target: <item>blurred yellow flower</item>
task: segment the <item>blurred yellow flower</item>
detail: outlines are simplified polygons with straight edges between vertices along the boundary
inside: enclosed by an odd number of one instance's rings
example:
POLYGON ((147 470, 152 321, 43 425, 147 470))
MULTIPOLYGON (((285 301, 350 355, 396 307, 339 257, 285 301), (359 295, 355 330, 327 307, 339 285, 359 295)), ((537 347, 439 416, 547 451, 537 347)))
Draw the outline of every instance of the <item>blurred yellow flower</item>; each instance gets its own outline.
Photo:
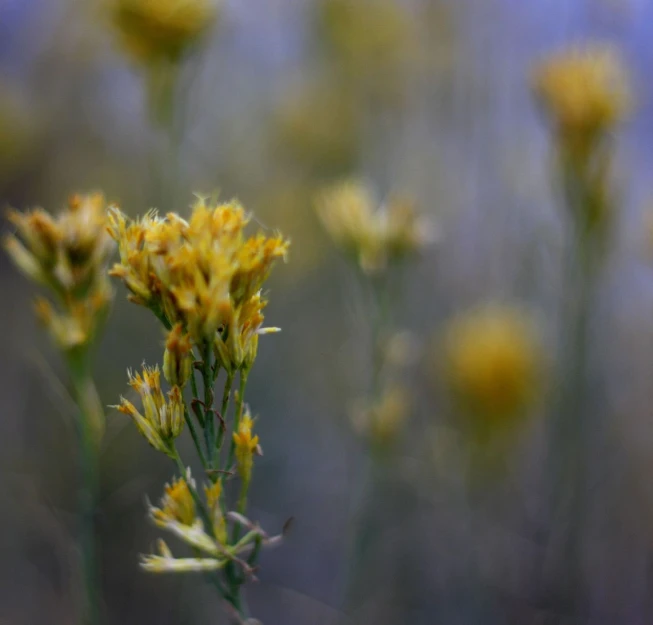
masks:
POLYGON ((136 60, 147 63, 164 61, 177 62, 188 48, 198 41, 215 20, 218 9, 218 0, 105 0, 109 14, 126 52, 136 60))
POLYGON ((593 44, 583 47, 575 48, 554 54, 540 64, 534 72, 534 92, 555 125, 562 141, 577 149, 589 148, 593 142, 624 119, 631 106, 631 98, 626 69, 616 51, 607 45, 593 44))
POLYGON ((106 276, 107 264, 115 246, 106 232, 106 205, 103 195, 97 194, 71 196, 65 210, 54 216, 39 207, 24 213, 12 210, 8 214, 8 219, 16 227, 16 233, 5 238, 4 247, 17 267, 31 279, 49 288, 59 301, 60 313, 46 299, 38 299, 36 308, 38 317, 43 321, 59 346, 65 351, 91 343, 103 321, 112 297, 112 292, 106 276))
POLYGON ((369 88, 377 101, 399 96, 401 92, 400 83, 418 60, 418 38, 409 13, 399 2, 391 0, 359 0, 355 2, 348 0, 322 0, 319 5, 322 33, 339 70, 350 79, 349 86, 353 88, 360 86, 369 88))
POLYGON ((387 269, 389 265, 417 252, 433 239, 433 231, 430 223, 418 214, 413 203, 401 198, 391 199, 385 206, 377 207, 368 188, 356 181, 345 181, 328 188, 319 195, 316 202, 317 213, 325 229, 332 239, 345 253, 354 258, 364 272, 370 274, 381 272, 387 269))
POLYGON ((329 78, 323 79, 313 84, 303 85, 288 89, 283 95, 283 100, 277 113, 274 131, 279 150, 290 155, 299 166, 319 173, 330 172, 337 174, 350 170, 354 165, 359 154, 361 135, 361 112, 351 92, 346 89, 338 82, 329 78))
POLYGON ((493 304, 489 304, 465 313, 451 321, 445 331, 444 342, 444 354, 447 379, 456 399, 472 423, 491 429, 509 425, 520 419, 533 404, 542 386, 544 359, 543 349, 534 320, 519 308, 493 304))
POLYGON ((410 413, 411 399, 407 389, 400 385, 395 383, 382 390, 379 397, 371 404, 362 399, 352 412, 352 420, 355 428, 362 434, 368 436, 373 444, 381 448, 386 448, 396 442, 404 425, 405 425, 410 413))

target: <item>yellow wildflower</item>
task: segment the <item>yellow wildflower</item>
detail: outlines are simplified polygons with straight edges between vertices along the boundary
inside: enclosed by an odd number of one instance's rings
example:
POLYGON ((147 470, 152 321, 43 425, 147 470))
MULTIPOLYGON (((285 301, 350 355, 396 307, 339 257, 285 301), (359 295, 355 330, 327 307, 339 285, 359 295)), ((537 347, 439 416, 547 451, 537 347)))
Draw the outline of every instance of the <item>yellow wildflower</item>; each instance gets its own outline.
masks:
POLYGON ((144 366, 142 375, 138 373, 134 374, 128 371, 129 385, 139 393, 143 407, 144 417, 130 401, 122 396, 120 405, 116 407, 122 412, 131 416, 140 432, 154 448, 173 457, 173 452, 170 445, 171 441, 181 433, 184 422, 184 404, 180 388, 174 385, 168 393, 167 401, 162 391, 160 384, 160 371, 158 366, 151 368, 144 366))
POLYGON ((257 435, 252 436, 253 420, 247 409, 239 424, 238 431, 233 434, 233 440, 235 444, 235 449, 238 471, 243 481, 248 482, 250 478, 253 464, 253 455, 258 446, 259 438, 257 435))
POLYGON ((534 92, 557 128, 560 139, 573 149, 586 150, 606 132, 623 120, 631 106, 631 98, 622 61, 614 50, 608 46, 594 44, 557 53, 541 63, 534 75, 534 92))
POLYGON ((391 200, 388 205, 377 208, 368 188, 356 181, 345 181, 337 184, 325 190, 318 196, 316 204, 318 215, 325 229, 334 241, 344 252, 353 257, 364 272, 369 274, 381 272, 387 269, 390 264, 418 251, 432 239, 432 232, 429 222, 417 215, 411 202, 403 199, 391 200))
POLYGON ((511 424, 522 415, 533 403, 541 386, 544 356, 536 327, 532 319, 519 309, 491 304, 468 312, 453 320, 446 330, 444 345, 447 377, 453 392, 470 419, 481 427, 493 428, 511 424))
POLYGON ((217 0, 106 0, 108 10, 125 49, 136 60, 147 63, 164 61, 176 63, 192 44, 196 43, 212 24, 216 17, 218 7, 217 0))

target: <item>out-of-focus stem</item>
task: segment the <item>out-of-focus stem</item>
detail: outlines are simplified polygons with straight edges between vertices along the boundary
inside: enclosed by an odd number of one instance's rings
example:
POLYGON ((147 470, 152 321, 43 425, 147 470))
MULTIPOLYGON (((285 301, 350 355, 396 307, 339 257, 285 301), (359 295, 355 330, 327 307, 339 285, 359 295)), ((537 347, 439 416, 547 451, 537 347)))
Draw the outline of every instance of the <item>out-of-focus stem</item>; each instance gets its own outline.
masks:
MULTIPOLYGON (((561 176, 567 211, 571 214, 573 236, 570 256, 571 264, 567 276, 566 310, 563 320, 568 331, 566 343, 569 347, 561 395, 556 417, 552 450, 558 454, 560 459, 557 465, 555 488, 556 492, 555 509, 557 521, 568 527, 560 547, 563 561, 561 565, 565 570, 561 599, 563 608, 578 616, 582 607, 582 550, 586 497, 586 464, 588 460, 586 387, 588 368, 589 324, 601 261, 603 231, 587 218, 593 214, 591 181, 585 167, 574 168, 568 161, 563 161, 561 176)), ((553 572, 557 579, 560 572, 553 572)))
POLYGON ((75 397, 79 410, 77 422, 79 453, 80 483, 78 497, 78 509, 80 529, 81 571, 83 586, 83 604, 80 622, 84 625, 94 625, 98 623, 99 611, 99 584, 96 557, 95 524, 95 509, 97 501, 98 481, 98 450, 103 429, 104 413, 91 376, 88 355, 86 351, 69 355, 67 361, 75 397))

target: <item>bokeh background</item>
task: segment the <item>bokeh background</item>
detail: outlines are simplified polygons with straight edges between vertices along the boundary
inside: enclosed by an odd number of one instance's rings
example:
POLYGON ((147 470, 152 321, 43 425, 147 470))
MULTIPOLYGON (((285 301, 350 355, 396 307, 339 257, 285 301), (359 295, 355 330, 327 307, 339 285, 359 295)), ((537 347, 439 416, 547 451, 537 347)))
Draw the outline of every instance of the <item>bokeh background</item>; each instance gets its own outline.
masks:
MULTIPOLYGON (((179 84, 186 104, 176 115, 180 136, 174 184, 156 175, 157 163, 168 158, 166 139, 150 124, 143 72, 125 57, 96 3, 88 0, 0 0, 0 199, 3 206, 58 208, 72 191, 100 190, 134 216, 151 207, 187 213, 194 191, 238 197, 264 227, 279 228, 293 240, 290 262, 274 271, 267 322, 284 332, 263 338, 249 393, 264 448, 251 489, 252 516, 273 533, 291 516, 295 520, 282 548, 264 554, 259 582, 247 591, 253 613, 268 625, 341 623, 352 501, 365 510, 366 559, 360 575, 358 624, 538 624, 567 622, 540 590, 548 527, 547 408, 539 409, 505 454, 505 471, 479 480, 470 505, 459 429, 444 394, 438 366, 440 328, 453 314, 487 298, 517 300, 537 311, 554 368, 567 230, 551 184, 547 130, 530 93, 531 66, 554 49, 593 38, 616 43, 628 64, 636 98, 635 114, 617 138, 621 204, 611 250, 592 319, 589 484, 582 530, 589 621, 597 625, 653 623, 653 414, 653 240, 646 217, 653 199, 652 2, 633 0, 226 0, 215 28, 183 66, 179 84), (321 230, 312 205, 316 189, 343 176, 361 176, 380 195, 408 191, 437 229, 439 240, 404 270, 396 325, 411 332, 417 348, 405 377, 413 398, 412 411, 377 489, 361 493, 358 484, 369 452, 350 424, 350 408, 368 377, 369 318, 351 271, 321 230)), ((34 289, 1 255, 0 281, 0 624, 25 625, 72 623, 77 605, 75 528, 76 456, 71 410, 60 357, 30 313, 34 289)), ((138 570, 137 555, 152 548, 157 532, 145 519, 144 496, 155 499, 172 471, 167 459, 149 449, 125 416, 110 411, 102 458, 102 498, 97 514, 101 551, 104 623, 219 623, 224 616, 210 589, 194 576, 149 576, 138 570)), ((95 370, 103 403, 114 404, 125 387, 125 368, 160 359, 163 336, 148 313, 127 303, 119 284, 106 335, 96 354, 95 370)))

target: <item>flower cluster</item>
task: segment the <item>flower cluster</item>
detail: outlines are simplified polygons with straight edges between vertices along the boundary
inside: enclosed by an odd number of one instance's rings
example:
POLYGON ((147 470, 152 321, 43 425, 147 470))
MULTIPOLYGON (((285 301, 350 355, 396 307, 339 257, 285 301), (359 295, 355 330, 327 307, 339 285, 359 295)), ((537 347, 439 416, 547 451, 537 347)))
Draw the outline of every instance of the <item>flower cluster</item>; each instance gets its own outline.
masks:
POLYGON ((72 195, 65 210, 55 217, 39 207, 25 213, 9 210, 8 218, 16 228, 16 234, 6 237, 4 247, 18 268, 31 279, 47 288, 55 295, 59 305, 59 311, 48 300, 41 298, 37 300, 36 311, 62 350, 66 351, 89 345, 93 341, 108 309, 112 293, 106 274, 107 265, 114 246, 106 231, 106 202, 101 194, 72 195))
MULTIPOLYGON (((158 543, 159 553, 142 556, 141 565, 145 570, 158 573, 200 571, 213 571, 225 568, 230 563, 242 569, 244 574, 253 575, 253 569, 239 557, 251 553, 256 543, 269 543, 273 541, 257 526, 249 526, 250 531, 233 545, 227 544, 226 523, 222 510, 222 486, 220 481, 204 488, 206 508, 209 512, 208 525, 198 516, 199 511, 193 493, 199 492, 189 468, 185 475, 166 485, 159 507, 149 505, 149 517, 156 526, 167 531, 194 548, 197 555, 192 558, 175 558, 166 543, 160 539, 158 543)), ((232 514, 234 522, 246 524, 244 519, 232 514)))
POLYGON ((279 235, 246 234, 249 217, 237 201, 217 204, 198 199, 187 221, 174 212, 160 218, 153 210, 140 219, 131 220, 116 208, 110 210, 108 231, 118 244, 120 260, 109 273, 122 280, 129 291, 129 300, 150 310, 167 330, 162 372, 171 389, 166 395, 161 387, 161 369, 144 366, 141 374, 129 372, 129 384, 140 397, 142 411, 123 396, 118 409, 129 416, 153 448, 169 456, 183 476, 166 486, 160 507, 150 507, 149 516, 156 526, 177 536, 195 551, 193 558, 175 558, 164 541, 159 542, 159 553, 142 557, 142 567, 151 572, 218 571, 225 589, 222 597, 237 611, 241 610, 239 595, 241 587, 251 576, 261 545, 270 544, 270 539, 244 516, 255 454, 260 454, 259 437, 253 434, 253 420, 244 401, 247 377, 257 354, 258 335, 278 329, 262 327, 266 300, 260 292, 275 262, 286 257, 289 242, 279 235), (186 424, 208 481, 201 494, 181 458, 175 441, 186 424), (234 511, 228 513, 232 478, 240 483, 234 511), (215 406, 214 387, 222 376, 224 384, 221 403, 215 406), (190 403, 183 397, 189 386, 193 396, 190 403), (237 377, 238 392, 232 388, 237 377), (200 372, 201 388, 195 373, 200 372))
POLYGON ((184 424, 184 406, 180 387, 174 385, 165 398, 160 383, 160 372, 158 366, 151 368, 144 366, 142 375, 128 371, 129 385, 139 394, 143 407, 144 415, 139 412, 131 402, 122 396, 120 405, 116 406, 120 411, 131 416, 139 431, 155 449, 169 455, 173 455, 171 443, 181 432, 184 424))
POLYGON ((399 198, 393 199, 384 206, 377 208, 370 192, 364 185, 353 181, 339 183, 322 192, 317 200, 318 215, 326 230, 337 245, 354 258, 362 270, 369 275, 385 271, 390 265, 418 251, 431 241, 433 233, 430 224, 423 218, 418 215, 412 202, 399 198))
POLYGON ((128 53, 137 60, 145 62, 158 62, 163 61, 176 62, 190 46, 198 40, 211 25, 216 17, 218 7, 215 0, 106 0, 111 18, 123 44, 128 53))
POLYGON ((195 345, 210 344, 213 348, 221 366, 230 371, 249 368, 256 356, 259 334, 276 330, 271 328, 262 328, 263 310, 267 302, 262 296, 260 290, 276 260, 285 258, 289 243, 279 235, 269 237, 262 233, 247 238, 243 232, 250 218, 236 201, 212 206, 198 199, 188 222, 172 212, 162 219, 152 212, 133 222, 117 209, 111 210, 109 231, 119 244, 120 262, 111 270, 111 275, 122 279, 131 292, 130 300, 151 309, 169 329, 179 323, 195 345))

